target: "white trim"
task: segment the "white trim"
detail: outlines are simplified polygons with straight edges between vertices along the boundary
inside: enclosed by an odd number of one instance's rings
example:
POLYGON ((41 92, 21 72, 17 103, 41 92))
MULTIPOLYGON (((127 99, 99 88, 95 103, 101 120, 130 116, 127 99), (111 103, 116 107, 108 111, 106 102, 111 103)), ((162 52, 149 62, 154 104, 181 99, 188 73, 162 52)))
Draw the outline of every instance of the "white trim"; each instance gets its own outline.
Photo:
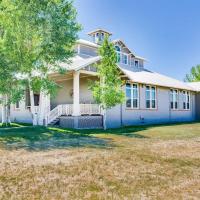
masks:
POLYGON ((182 106, 183 110, 188 111, 190 110, 191 104, 191 97, 190 92, 191 91, 183 90, 181 94, 182 94, 182 101, 183 99, 182 106), (187 104, 189 103, 189 108, 187 108, 187 104), (184 102, 185 104, 185 109, 184 106, 184 102), (188 98, 189 96, 189 100, 188 102, 188 98), (184 93, 185 91, 185 95, 184 93))
POLYGON ((145 85, 145 109, 150 110, 156 110, 157 108, 157 87, 153 85, 145 85), (150 99, 146 99, 146 90, 147 92, 146 87, 149 87, 150 97, 150 99), (152 99, 152 88, 155 88, 155 99, 152 99), (146 101, 149 100, 150 102, 150 106, 148 109, 147 106, 146 101), (152 100, 155 100, 155 108, 152 107, 152 100))
POLYGON ((180 101, 178 100, 180 100, 179 97, 179 90, 178 89, 170 88, 170 109, 174 111, 178 111, 180 109, 179 106, 180 101), (175 102, 176 104, 174 91, 177 91, 177 95, 176 93, 177 97, 177 108, 175 108, 175 102), (172 92, 172 98, 173 108, 171 108, 171 90, 172 92))
POLYGON ((140 106, 140 91, 139 84, 137 83, 132 83, 127 81, 125 85, 125 90, 126 100, 127 102, 127 89, 126 84, 130 84, 130 86, 131 86, 129 90, 131 91, 131 107, 127 107, 126 101, 125 103, 126 109, 139 109, 140 108, 139 104, 140 106), (137 100, 136 98, 137 102, 137 107, 133 107, 133 100, 135 100, 135 98, 133 98, 133 89, 134 91, 133 85, 136 85, 137 87, 137 100))

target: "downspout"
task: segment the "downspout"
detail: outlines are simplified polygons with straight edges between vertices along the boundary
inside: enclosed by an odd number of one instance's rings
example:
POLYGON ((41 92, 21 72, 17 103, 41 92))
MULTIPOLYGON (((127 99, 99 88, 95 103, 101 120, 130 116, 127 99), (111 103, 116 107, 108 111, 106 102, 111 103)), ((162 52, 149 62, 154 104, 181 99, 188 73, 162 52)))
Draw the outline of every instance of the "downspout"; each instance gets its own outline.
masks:
POLYGON ((171 122, 171 104, 170 95, 170 91, 169 89, 168 93, 169 105, 168 103, 169 107, 169 122, 171 122))
POLYGON ((122 104, 120 104, 120 115, 121 127, 123 126, 123 119, 122 108, 122 104))

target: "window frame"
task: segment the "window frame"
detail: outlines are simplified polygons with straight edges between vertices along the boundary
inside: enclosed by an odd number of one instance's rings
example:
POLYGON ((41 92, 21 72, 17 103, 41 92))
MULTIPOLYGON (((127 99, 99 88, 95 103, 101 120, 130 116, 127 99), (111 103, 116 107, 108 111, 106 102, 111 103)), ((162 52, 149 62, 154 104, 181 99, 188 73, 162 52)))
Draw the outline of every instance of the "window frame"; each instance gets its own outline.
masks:
POLYGON ((126 109, 139 109, 140 107, 140 88, 138 83, 136 83, 126 82, 125 86, 125 92, 126 102, 125 103, 126 109), (127 107, 127 86, 126 86, 127 84, 131 84, 129 85, 131 86, 129 90, 131 90, 131 99, 130 97, 131 101, 131 107, 127 107), (137 98, 134 98, 134 94, 133 96, 134 92, 133 93, 134 89, 133 85, 136 85, 137 87, 137 91, 136 89, 137 93, 137 98), (134 100, 137 100, 137 107, 132 106, 134 105, 134 100))
POLYGON ((178 89, 171 88, 170 91, 170 109, 175 111, 178 110, 179 110, 180 104, 179 106, 180 100, 179 95, 180 93, 178 89), (175 102, 175 97, 177 94, 177 101, 176 100, 175 102), (172 96, 172 102, 171 99, 171 94, 172 96), (177 102, 177 109, 176 106, 176 102, 177 102), (176 95, 175 92, 175 91, 177 91, 176 95))
POLYGON ((15 110, 20 110, 20 101, 17 101, 15 104, 15 110), (17 105, 18 103, 18 107, 17 105))
POLYGON ((191 106, 191 96, 190 91, 183 90, 182 92, 183 102, 182 101, 183 110, 190 110, 191 106), (185 104, 185 109, 184 106, 184 102, 185 104), (189 108, 188 106, 189 104, 189 108))
POLYGON ((156 110, 157 108, 157 87, 153 85, 145 85, 145 108, 149 110, 156 110), (152 88, 155 88, 155 98, 156 99, 152 99, 152 88), (147 99, 147 94, 146 96, 147 88, 148 86, 149 88, 149 93, 150 91, 149 99, 147 99), (148 109, 147 106, 147 100, 150 101, 150 106, 148 109), (155 102, 155 108, 152 107, 152 101, 154 100, 155 102))
POLYGON ((124 53, 121 53, 122 59, 121 58, 121 63, 125 65, 128 65, 128 54, 124 53), (126 56, 126 62, 125 64, 124 59, 126 56))
POLYGON ((135 67, 139 68, 139 60, 135 60, 134 58, 134 65, 135 67), (136 67, 136 61, 138 64, 136 67))

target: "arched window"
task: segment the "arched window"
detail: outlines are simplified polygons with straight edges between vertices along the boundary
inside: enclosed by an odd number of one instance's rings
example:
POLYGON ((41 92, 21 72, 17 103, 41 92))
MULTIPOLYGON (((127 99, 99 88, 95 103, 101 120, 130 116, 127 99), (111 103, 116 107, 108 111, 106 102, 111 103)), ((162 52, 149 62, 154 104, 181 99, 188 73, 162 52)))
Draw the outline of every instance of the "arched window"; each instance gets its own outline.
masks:
POLYGON ((121 60, 121 50, 119 46, 115 46, 115 47, 117 54, 117 61, 120 62, 121 60))
POLYGON ((115 46, 116 51, 120 52, 121 50, 119 46, 115 46))

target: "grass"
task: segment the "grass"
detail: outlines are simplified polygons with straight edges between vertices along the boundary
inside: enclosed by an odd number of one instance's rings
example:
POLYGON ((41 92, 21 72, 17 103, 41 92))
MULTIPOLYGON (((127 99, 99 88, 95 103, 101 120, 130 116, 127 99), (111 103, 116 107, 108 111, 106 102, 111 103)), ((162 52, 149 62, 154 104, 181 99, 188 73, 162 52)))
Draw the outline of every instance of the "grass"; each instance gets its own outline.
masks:
POLYGON ((24 124, 17 124, 10 128, 0 128, 0 199, 90 199, 196 199, 200 199, 200 123, 189 123, 187 124, 159 125, 155 126, 128 127, 117 129, 111 129, 106 131, 100 130, 75 130, 55 128, 35 127, 28 126, 24 124))

